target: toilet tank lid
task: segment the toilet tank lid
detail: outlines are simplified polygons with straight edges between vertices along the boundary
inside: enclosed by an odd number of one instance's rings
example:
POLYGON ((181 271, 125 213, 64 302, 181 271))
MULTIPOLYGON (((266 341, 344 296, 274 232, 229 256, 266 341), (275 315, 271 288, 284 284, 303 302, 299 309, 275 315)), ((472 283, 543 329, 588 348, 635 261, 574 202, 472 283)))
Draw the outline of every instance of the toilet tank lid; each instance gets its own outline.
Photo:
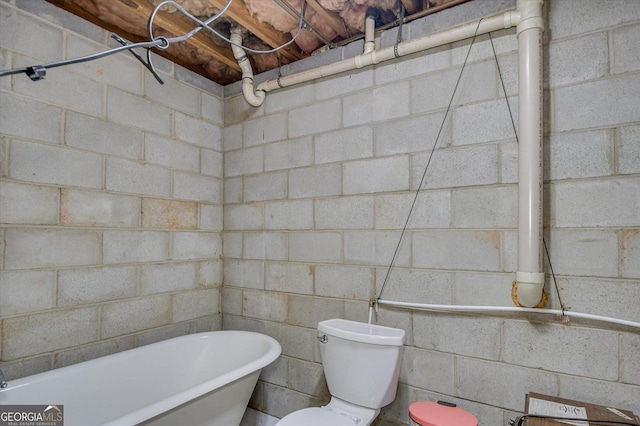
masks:
POLYGON ((341 319, 331 319, 320 322, 317 327, 319 331, 328 335, 354 341, 378 345, 395 346, 401 346, 404 344, 405 332, 404 330, 388 327, 372 324, 363 323, 341 319))

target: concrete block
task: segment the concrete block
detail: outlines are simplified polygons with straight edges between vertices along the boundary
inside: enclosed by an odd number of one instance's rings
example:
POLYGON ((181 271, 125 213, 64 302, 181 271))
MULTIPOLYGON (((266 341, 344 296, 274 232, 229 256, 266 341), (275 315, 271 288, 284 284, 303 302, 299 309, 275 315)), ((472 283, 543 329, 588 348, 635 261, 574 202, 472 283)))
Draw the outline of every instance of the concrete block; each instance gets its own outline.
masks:
POLYGON ((640 70, 640 66, 637 61, 632 60, 640 56, 640 47, 638 47, 638 40, 640 40, 640 25, 636 24, 616 29, 611 33, 613 52, 612 67, 613 73, 619 74, 626 72, 636 71, 640 70))
POLYGON ((345 163, 343 167, 344 178, 343 179, 343 188, 344 194, 372 193, 390 191, 406 190, 409 189, 409 157, 404 155, 400 156, 368 160, 363 160, 345 163))
MULTIPOLYGON (((494 145, 487 145, 436 150, 422 188, 452 188, 462 186, 487 185, 497 183, 499 178, 497 167, 487 167, 486 164, 497 164, 498 158, 498 147, 494 145)), ((417 189, 423 175, 429 153, 412 155, 412 172, 411 189, 417 189)))
MULTIPOLYGON (((138 62, 128 55, 111 55, 108 60, 108 65, 103 61, 92 61, 84 62, 82 66, 73 68, 75 72, 108 86, 113 86, 130 93, 143 94, 143 82, 142 75, 143 69, 138 62), (127 79, 122 77, 127 75, 127 79)), ((79 57, 96 53, 105 50, 104 39, 97 39, 97 43, 78 36, 70 32, 66 32, 66 54, 68 58, 79 57)))
POLYGON ((206 120, 211 121, 221 126, 224 126, 224 99, 220 96, 214 96, 204 92, 200 93, 201 99, 201 109, 202 117, 206 120))
POLYGON ((222 200, 222 180, 218 178, 195 174, 179 172, 173 172, 173 197, 181 199, 203 202, 220 203, 222 200))
POLYGON ((374 207, 373 196, 354 196, 348 197, 325 199, 315 200, 315 229, 372 229, 374 225, 374 207))
POLYGON ((630 173, 640 173, 640 126, 627 126, 629 127, 624 127, 619 130, 619 138, 617 148, 618 160, 618 172, 627 174, 630 173))
POLYGON ((470 316, 456 316, 434 313, 414 313, 413 320, 413 341, 416 347, 459 355, 464 355, 493 360, 500 360, 501 336, 502 319, 497 318, 470 316), (455 339, 450 338, 457 335, 455 339))
POLYGON ((22 358, 15 361, 2 362, 2 370, 5 376, 9 380, 11 380, 29 376, 51 370, 52 358, 51 354, 47 354, 28 358, 22 358))
POLYGON ((228 314, 233 315, 242 315, 242 290, 231 287, 225 286, 221 288, 221 311, 224 315, 228 314))
POLYGON ((227 204, 239 203, 242 202, 243 190, 243 177, 238 177, 236 178, 228 178, 224 179, 223 185, 224 195, 224 203, 227 204))
POLYGON ((316 164, 337 162, 356 159, 373 157, 373 129, 368 126, 362 126, 360 127, 350 128, 328 133, 320 134, 315 136, 314 155, 316 164))
POLYGON ((289 110, 313 102, 314 98, 314 84, 306 84, 283 89, 272 92, 271 91, 265 100, 265 109, 268 114, 285 110, 289 110))
POLYGON ((343 98, 343 111, 342 116, 343 126, 346 127, 371 123, 373 119, 373 91, 363 91, 343 98))
MULTIPOLYGON (((368 232, 345 232, 344 237, 344 258, 346 262, 350 263, 370 265, 389 265, 392 260, 402 233, 398 231, 388 232, 368 232)), ((406 232, 403 237, 394 262, 394 266, 409 266, 411 257, 411 234, 406 232)))
POLYGON ((413 266, 429 268, 453 270, 465 270, 498 271, 500 267, 500 234, 496 231, 424 231, 414 233, 412 241, 413 255, 413 266))
POLYGON ((301 409, 314 406, 318 407, 327 402, 318 398, 311 396, 292 390, 275 386, 268 384, 263 385, 267 389, 264 393, 263 406, 263 412, 277 418, 281 418, 288 414, 301 409))
POLYGON ((156 328, 146 331, 144 331, 136 335, 137 346, 139 347, 169 339, 186 335, 192 333, 192 324, 186 323, 181 323, 177 324, 172 324, 156 328))
POLYGON ((242 232, 223 232, 223 256, 226 258, 242 258, 242 232))
MULTIPOLYGON (((411 117, 404 119, 387 122, 376 125, 375 134, 375 153, 379 156, 403 153, 410 153, 431 150, 436 142, 436 138, 444 117, 444 112, 437 112, 435 113, 411 117)), ((451 139, 451 122, 448 118, 445 127, 448 130, 442 132, 438 141, 438 146, 449 146, 451 139)))
POLYGON ((627 178, 557 183, 553 185, 553 196, 551 208, 552 216, 557 227, 615 227, 634 226, 640 223, 640 178, 632 178, 627 178))
POLYGON ((287 135, 287 114, 284 112, 254 119, 243 123, 243 146, 246 148, 267 143, 286 139, 287 135))
MULTIPOLYGON (((502 183, 518 183, 518 170, 519 166, 518 161, 518 144, 515 142, 506 142, 499 145, 499 174, 500 176, 499 181, 502 183)), ((548 156, 544 161, 544 166, 549 167, 549 160, 548 156)))
POLYGON ((0 218, 0 222, 6 224, 56 224, 58 221, 58 211, 60 199, 58 188, 36 185, 25 185, 17 183, 7 182, 0 182, 0 218))
POLYGON ((342 248, 342 239, 341 234, 333 232, 298 232, 289 234, 289 261, 296 261, 319 262, 338 262, 341 260, 342 248))
POLYGON ((171 136, 172 121, 171 110, 162 103, 154 102, 145 98, 122 91, 112 87, 107 89, 107 117, 109 121, 125 124, 132 127, 139 128, 159 134, 171 136))
POLYGON ((252 204, 234 205, 228 205, 224 207, 224 226, 225 230, 245 230, 243 231, 262 229, 264 222, 264 203, 250 203, 252 204))
POLYGON ((402 229, 406 222, 409 229, 439 228, 449 228, 451 221, 451 195, 450 191, 430 190, 424 190, 416 197, 415 193, 401 193, 377 195, 375 199, 375 229, 402 229), (413 210, 410 209, 415 199, 413 210))
POLYGON ((311 329, 289 325, 281 325, 281 335, 279 341, 281 343, 284 355, 304 360, 320 362, 320 361, 316 355, 316 336, 317 332, 315 328, 311 329))
POLYGON ((453 190, 451 199, 452 207, 452 227, 457 228, 517 228, 518 212, 518 186, 512 186, 453 190))
POLYGON ((79 149, 131 159, 141 159, 143 154, 143 132, 133 128, 86 115, 72 112, 65 113, 65 144, 79 149))
MULTIPOLYGON (((0 92, 0 123, 2 123, 2 133, 5 135, 37 140, 50 143, 59 144, 61 140, 60 127, 62 112, 60 108, 47 104, 30 100, 7 92, 0 92), (33 117, 38 117, 38 126, 32 125, 33 117)), ((8 64, 2 69, 10 68, 8 64)), ((10 80, 8 78, 4 78, 5 82, 10 80)))
POLYGON ((545 372, 540 370, 464 357, 457 359, 456 383, 457 395, 462 398, 512 410, 521 411, 523 407, 523 396, 530 392, 535 392, 548 395, 556 395, 560 379, 556 374, 545 372), (493 392, 486 392, 490 388, 493 392), (510 380, 504 380, 506 376, 510 380))
POLYGON ((0 273, 0 316, 4 317, 12 315, 47 310, 55 307, 56 281, 55 271, 4 271, 0 273))
MULTIPOLYGON (((29 78, 13 78, 13 90, 17 93, 46 103, 64 108, 82 112, 91 115, 100 116, 104 114, 104 85, 62 67, 48 73, 46 78, 40 81, 35 86, 29 78)), ((14 67, 22 67, 33 66, 35 61, 30 57, 20 57, 14 56, 14 67)))
POLYGON ((317 265, 315 271, 316 276, 315 289, 315 294, 321 296, 342 298, 346 299, 369 300, 374 297, 374 286, 375 272, 373 268, 344 266, 340 265, 317 265))
POLYGON ((91 344, 69 349, 62 350, 55 353, 53 359, 54 361, 53 368, 59 368, 98 358, 114 354, 126 350, 135 348, 135 340, 133 336, 127 336, 125 337, 101 341, 91 344))
POLYGON ((455 377, 454 356, 431 351, 427 351, 412 347, 406 347, 402 356, 402 363, 400 373, 400 382, 418 388, 427 389, 447 395, 451 395, 455 394, 455 377))
POLYGON ((171 175, 170 170, 156 166, 143 164, 133 161, 109 157, 106 161, 106 189, 120 192, 131 193, 154 196, 169 197, 171 188, 171 175))
POLYGON ((243 316, 253 318, 264 319, 264 320, 284 322, 286 318, 287 308, 287 296, 279 293, 256 290, 243 290, 243 316))
POLYGON ((233 286, 254 289, 265 289, 265 273, 264 275, 265 266, 263 261, 251 260, 234 260, 228 259, 224 261, 224 286, 233 286))
MULTIPOLYGON (((567 275, 613 277, 618 277, 618 238, 615 230, 587 230, 555 230, 546 236, 548 246, 554 271, 559 275, 567 275)), ((545 265, 548 263, 545 258, 545 265)))
POLYGON ((448 304, 453 304, 454 278, 453 273, 413 269, 397 268, 393 268, 389 271, 388 266, 376 268, 376 295, 380 295, 384 284, 383 299, 397 301, 423 303, 448 304), (388 280, 384 286, 385 278, 388 280))
POLYGON ((10 145, 10 151, 8 163, 11 178, 22 181, 93 188, 103 188, 103 162, 100 155, 76 150, 22 141, 13 140, 10 145))
POLYGON ((221 232, 223 229, 223 209, 222 205, 206 205, 202 204, 198 206, 200 211, 199 216, 199 220, 198 229, 203 230, 216 231, 221 232))
POLYGON ((604 29, 640 19, 640 12, 637 7, 635 0, 622 0, 611 3, 606 0, 595 0, 579 5, 579 13, 576 12, 576 4, 573 2, 567 2, 551 3, 549 11, 549 29, 554 39, 558 39, 574 35, 587 33, 602 29, 604 29), (603 8, 607 8, 607 12, 603 14, 603 8))
POLYGON ((124 266, 120 267, 110 267, 67 269, 58 271, 58 280, 57 307, 66 307, 136 297, 138 289, 138 269, 134 266, 124 266))
POLYGON ((171 316, 171 303, 169 295, 159 295, 155 296, 111 303, 103 306, 101 320, 101 338, 108 338, 150 329, 168 324, 171 316))
POLYGON ((373 121, 380 121, 408 116, 409 112, 410 96, 410 87, 408 81, 402 81, 400 82, 384 86, 373 89, 373 121))
POLYGON ((296 169, 289 171, 289 198, 306 198, 337 195, 342 194, 342 167, 338 164, 327 165, 296 169))
POLYGON ((629 410, 637 413, 637 402, 640 397, 640 391, 637 386, 626 385, 615 382, 604 381, 561 375, 559 378, 559 389, 558 393, 560 396, 580 401, 587 401, 595 395, 598 395, 597 403, 610 407, 616 407, 629 410))
MULTIPOLYGON (((518 50, 518 41, 516 35, 516 28, 510 28, 492 32, 493 48, 488 35, 483 35, 477 36, 471 47, 471 39, 469 39, 453 43, 451 52, 453 65, 459 65, 463 64, 468 55, 467 63, 469 64, 484 59, 494 59, 494 48, 497 55, 514 52, 518 50)), ((471 20, 484 15, 476 11, 477 15, 469 18, 471 20)), ((457 13, 453 9, 449 9, 448 13, 457 13)), ((515 5, 504 8, 506 9, 515 8, 515 5)), ((459 14, 456 19, 461 19, 462 14, 459 14)), ((460 21, 461 23, 466 21, 460 21)))
MULTIPOLYGON (((507 106, 504 99, 497 100, 463 106, 457 108, 453 111, 452 120, 452 136, 454 145, 466 145, 510 139, 515 139, 515 135, 507 106), (491 122, 491 126, 486 124, 491 122)), ((513 99, 509 100, 516 124, 518 119, 517 110, 517 103, 513 99)))
POLYGON ((286 201, 276 202, 270 202, 265 204, 265 228, 273 230, 308 230, 312 229, 314 225, 313 206, 313 200, 307 200, 286 201))
POLYGON ((222 151, 223 132, 222 127, 194 117, 176 112, 174 116, 175 129, 174 130, 176 137, 184 141, 192 143, 202 147, 212 149, 218 151, 222 151))
MULTIPOLYGON (((454 96, 452 105, 461 105, 495 98, 497 91, 496 64, 492 59, 485 61, 468 65, 460 77, 461 67, 447 69, 441 72, 428 74, 421 78, 411 81, 411 92, 415 94, 423 94, 423 96, 413 96, 411 100, 411 112, 415 114, 447 108, 452 96, 454 96), (458 89, 454 95, 454 88, 459 77, 460 79, 458 89)), ((429 140, 425 136, 423 139, 429 140)))
POLYGON ((636 385, 640 383, 640 335, 636 334, 624 333, 621 340, 622 378, 622 382, 636 385))
POLYGON ((201 317, 189 323, 189 333, 197 333, 211 331, 218 331, 222 330, 222 317, 221 313, 219 313, 209 316, 201 317))
POLYGON ((97 192, 68 189, 61 189, 60 206, 60 223, 65 225, 82 226, 131 227, 138 227, 140 220, 140 199, 137 197, 97 192))
POLYGON ((220 313, 220 289, 205 289, 203 290, 176 293, 172 295, 173 303, 173 313, 172 322, 178 322, 185 321, 220 313))
POLYGON ((553 93, 553 132, 560 132, 572 130, 614 125, 635 122, 637 118, 638 99, 640 95, 640 74, 626 74, 621 76, 555 89, 553 93), (575 105, 581 105, 580 114, 576 114, 575 105))
POLYGON ((270 144, 265 147, 264 156, 264 163, 265 171, 288 169, 307 166, 313 164, 313 150, 311 137, 305 137, 297 139, 270 144))
POLYGON ((456 304, 465 305, 494 306, 510 306, 513 304, 511 296, 511 288, 514 278, 514 274, 496 274, 477 272, 456 272, 455 276, 454 299, 456 304))
POLYGON ((163 261, 169 259, 169 233, 156 231, 104 231, 103 236, 103 260, 104 264, 117 263, 146 262, 163 261))
POLYGON ((200 150, 196 146, 161 136, 148 133, 145 136, 145 161, 151 163, 160 165, 175 169, 196 172, 200 170, 200 150))
POLYGON ((609 53, 607 33, 601 32, 582 37, 556 42, 548 43, 548 79, 550 88, 594 79, 605 76, 609 73, 609 53))
POLYGON ((369 88, 373 86, 373 80, 374 70, 369 68, 362 69, 329 77, 316 81, 314 85, 315 91, 315 100, 321 100, 343 96, 347 94, 369 88))
POLYGON ((590 132, 568 133, 549 137, 548 144, 545 144, 544 163, 546 179, 556 180, 560 179, 602 176, 613 175, 612 148, 611 132, 607 130, 596 130, 590 132))
POLYGON ((214 260, 197 262, 197 283, 198 287, 219 287, 222 285, 223 277, 223 263, 222 259, 218 259, 214 260))
POLYGON ((291 358, 288 363, 288 381, 287 379, 288 388, 310 395, 326 399, 330 397, 330 395, 325 378, 322 364, 299 360, 291 358))
POLYGON ((622 229, 620 234, 621 246, 621 255, 620 253, 621 261, 620 272, 622 276, 634 278, 640 278, 640 257, 640 231, 636 229, 622 229))
POLYGON ((265 111, 265 105, 256 108, 249 105, 245 100, 242 94, 225 97, 225 125, 231 125, 245 121, 250 118, 264 115, 265 111))
POLYGON ((334 318, 345 318, 345 303, 341 300, 330 298, 309 297, 307 296, 289 295, 288 308, 287 323, 293 325, 311 328, 317 328, 318 323, 321 321, 334 318))
POLYGON ((270 262, 266 264, 265 289, 289 293, 307 294, 312 295, 314 284, 314 273, 315 267, 311 265, 295 263, 276 263, 270 262))
POLYGON ((259 173, 263 171, 264 148, 260 146, 252 148, 238 151, 233 151, 225 153, 224 160, 224 177, 230 177, 244 175, 244 174, 259 173))
POLYGON ((27 54, 42 63, 54 61, 58 60, 63 57, 63 33, 62 28, 35 19, 28 14, 3 4, 1 11, 3 18, 3 25, 0 31, 0 38, 3 42, 3 46, 11 46, 12 50, 18 53, 27 54), (23 28, 34 27, 33 31, 28 33, 25 37, 23 33, 23 28))
POLYGON ((242 123, 229 125, 224 127, 223 134, 222 133, 224 143, 223 146, 225 152, 242 148, 242 123))
POLYGON ((201 103, 200 90, 173 78, 167 78, 164 85, 154 83, 144 85, 144 93, 146 97, 166 106, 179 111, 195 116, 199 116, 201 103))
POLYGON ((568 329, 562 325, 551 324, 544 326, 523 321, 506 321, 504 327, 504 361, 508 363, 573 375, 598 379, 615 381, 618 377, 618 337, 616 333, 607 331, 581 328, 574 328, 568 329), (544 351, 533 348, 544 348, 544 351))
POLYGON ((142 228, 149 228, 172 229, 196 229, 198 225, 198 205, 194 202, 187 202, 170 200, 147 198, 142 199, 142 228))
POLYGON ((407 78, 419 76, 449 67, 451 62, 451 55, 449 47, 441 47, 414 54, 395 60, 385 62, 377 65, 375 69, 375 84, 380 85, 390 83, 398 80, 398 76, 402 74, 402 78, 407 78))
POLYGON ((288 255, 287 242, 287 233, 263 232, 246 232, 243 236, 243 258, 248 259, 277 260, 286 260, 288 255))
MULTIPOLYGON (((286 387, 287 383, 287 375, 289 359, 291 359, 287 357, 280 357, 268 366, 262 370, 260 375, 259 380, 264 382, 286 387)), ((247 423, 248 426, 255 423, 247 423)), ((274 424, 276 423, 278 419, 275 419, 274 424)))
POLYGON ((294 138, 311 134, 324 132, 336 129, 340 127, 342 123, 342 108, 340 99, 335 99, 322 102, 316 103, 289 111, 288 116, 288 133, 289 137, 294 138))
POLYGON ((254 176, 248 176, 244 178, 244 192, 243 201, 247 202, 268 200, 283 199, 287 196, 287 172, 276 172, 274 173, 266 173, 254 176))
POLYGON ((197 285, 196 270, 197 264, 193 262, 187 263, 176 263, 146 264, 141 266, 140 285, 140 295, 146 295, 195 289, 197 285))
POLYGON ((23 269, 88 265, 97 264, 100 260, 100 233, 91 231, 42 229, 16 228, 10 228, 5 231, 5 246, 4 269, 23 269))
POLYGON ((210 259, 215 259, 221 257, 221 237, 219 233, 207 232, 174 232, 171 249, 171 258, 175 260, 210 259))
POLYGON ((98 309, 94 307, 77 309, 53 311, 45 313, 7 318, 2 320, 2 359, 7 361, 87 343, 97 340, 98 336, 98 309))
POLYGON ((219 152, 211 150, 205 149, 200 149, 200 172, 203 174, 221 178, 223 175, 223 154, 219 152))

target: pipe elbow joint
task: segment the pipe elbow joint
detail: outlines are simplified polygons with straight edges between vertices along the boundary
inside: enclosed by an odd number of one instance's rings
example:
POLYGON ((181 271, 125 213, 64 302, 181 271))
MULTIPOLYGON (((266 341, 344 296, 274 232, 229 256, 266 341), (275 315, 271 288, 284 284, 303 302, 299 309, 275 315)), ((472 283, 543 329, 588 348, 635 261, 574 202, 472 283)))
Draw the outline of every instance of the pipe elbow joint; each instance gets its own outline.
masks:
POLYGON ((516 279, 517 287, 516 300, 521 306, 529 308, 538 306, 543 299, 544 278, 544 273, 538 273, 516 272, 516 279))

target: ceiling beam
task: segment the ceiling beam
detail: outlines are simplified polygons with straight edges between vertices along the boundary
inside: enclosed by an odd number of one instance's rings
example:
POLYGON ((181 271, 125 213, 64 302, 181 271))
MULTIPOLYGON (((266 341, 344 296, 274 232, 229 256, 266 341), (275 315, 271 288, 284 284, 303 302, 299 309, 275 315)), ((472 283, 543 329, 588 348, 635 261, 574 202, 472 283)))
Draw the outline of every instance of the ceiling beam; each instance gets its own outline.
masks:
POLYGON ((350 33, 344 21, 336 14, 332 12, 328 11, 317 2, 317 0, 306 0, 308 6, 309 6, 324 19, 329 26, 344 39, 350 37, 350 33))
MULTIPOLYGON (((281 32, 280 32, 267 23, 259 22, 256 18, 252 17, 249 11, 243 1, 233 1, 230 6, 226 11, 224 15, 232 19, 259 38, 270 47, 275 48, 284 44, 292 39, 281 32)), ((304 58, 309 55, 304 55, 294 43, 284 48, 279 51, 282 55, 292 61, 296 61, 304 58)), ((210 4, 219 9, 223 8, 227 2, 226 0, 207 0, 210 4)))

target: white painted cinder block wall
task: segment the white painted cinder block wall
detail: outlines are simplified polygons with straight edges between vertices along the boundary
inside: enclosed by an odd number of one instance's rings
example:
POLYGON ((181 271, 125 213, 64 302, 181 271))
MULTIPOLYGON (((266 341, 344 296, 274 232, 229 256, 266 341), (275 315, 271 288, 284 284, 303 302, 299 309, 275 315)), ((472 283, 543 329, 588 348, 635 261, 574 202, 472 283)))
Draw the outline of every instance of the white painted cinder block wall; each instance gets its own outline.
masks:
MULTIPOLYGON (((130 54, 117 54, 98 61, 49 70, 45 81, 33 82, 24 74, 0 78, 0 274, 1 368, 9 380, 180 335, 221 328, 220 287, 222 283, 221 237, 222 225, 222 141, 224 106, 221 86, 161 59, 156 59, 165 83, 162 87, 130 54)), ((109 33, 42 1, 0 1, 0 69, 50 62, 107 49, 109 33)))
MULTIPOLYGON (((378 294, 470 42, 462 42, 367 69, 269 93, 262 107, 252 108, 243 101, 238 84, 226 87, 225 134, 223 328, 259 330, 280 340, 284 355, 264 372, 250 406, 275 418, 307 406, 325 404, 329 398, 315 341, 316 322, 333 317, 367 321, 367 301, 378 294)), ((640 18, 639 1, 551 0, 546 7, 549 17, 545 38, 545 234, 563 302, 573 310, 640 321, 640 18)), ((517 263, 517 146, 488 37, 482 37, 474 45, 412 219, 383 296, 392 300, 452 304, 512 305, 510 291, 517 263)), ((450 400, 478 415, 482 426, 505 424, 524 408, 525 394, 532 391, 631 409, 640 415, 640 334, 636 331, 575 321, 570 327, 551 320, 450 315, 380 308, 376 322, 405 329, 407 336, 397 401, 383 409, 377 425, 408 424, 408 403, 418 400, 450 400)), ((410 38, 514 6, 514 1, 474 1, 405 26, 404 38, 410 38)), ((493 34, 509 102, 517 122, 517 42, 514 29, 493 34)), ((283 75, 358 54, 362 45, 356 43, 283 68, 283 75)), ((558 297, 548 274, 549 307, 559 308, 558 297)), ((383 34, 382 46, 395 43, 397 29, 383 34)), ((258 81, 276 77, 274 72, 256 77, 258 81)))

